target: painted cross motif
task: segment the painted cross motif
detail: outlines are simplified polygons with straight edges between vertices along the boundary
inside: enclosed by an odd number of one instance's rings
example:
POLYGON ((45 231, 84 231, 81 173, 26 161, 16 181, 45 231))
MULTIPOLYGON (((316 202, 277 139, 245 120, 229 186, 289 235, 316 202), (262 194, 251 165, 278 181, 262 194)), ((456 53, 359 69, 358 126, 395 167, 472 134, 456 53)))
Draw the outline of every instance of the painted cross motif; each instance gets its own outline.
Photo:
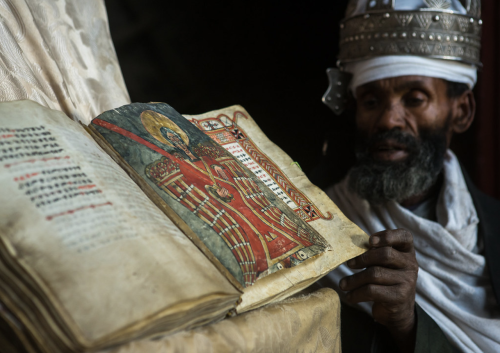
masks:
POLYGON ((246 136, 244 136, 244 135, 240 130, 236 128, 237 129, 232 130, 231 132, 235 138, 239 140, 242 139, 246 138, 246 136))
POLYGON ((318 217, 318 216, 313 208, 309 205, 303 208, 305 212, 309 215, 310 218, 313 218, 318 217))
POLYGON ((207 121, 209 122, 204 122, 203 125, 204 130, 210 131, 211 130, 215 130, 221 127, 219 125, 217 122, 213 122, 207 121))

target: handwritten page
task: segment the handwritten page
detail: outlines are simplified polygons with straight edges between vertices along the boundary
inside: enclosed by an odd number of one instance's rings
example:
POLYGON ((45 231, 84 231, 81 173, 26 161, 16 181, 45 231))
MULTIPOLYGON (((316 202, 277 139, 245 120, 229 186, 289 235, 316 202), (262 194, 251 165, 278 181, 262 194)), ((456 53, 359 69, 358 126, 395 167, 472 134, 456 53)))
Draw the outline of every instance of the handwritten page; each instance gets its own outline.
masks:
POLYGON ((131 179, 96 144, 83 128, 62 114, 29 101, 0 103, 0 215, 0 238, 9 245, 11 253, 34 279, 38 286, 58 304, 59 313, 81 344, 90 346, 95 342, 104 340, 133 325, 136 330, 151 324, 146 318, 158 317, 190 302, 197 305, 205 298, 219 297, 226 304, 237 301, 238 293, 201 253, 143 193, 131 179))

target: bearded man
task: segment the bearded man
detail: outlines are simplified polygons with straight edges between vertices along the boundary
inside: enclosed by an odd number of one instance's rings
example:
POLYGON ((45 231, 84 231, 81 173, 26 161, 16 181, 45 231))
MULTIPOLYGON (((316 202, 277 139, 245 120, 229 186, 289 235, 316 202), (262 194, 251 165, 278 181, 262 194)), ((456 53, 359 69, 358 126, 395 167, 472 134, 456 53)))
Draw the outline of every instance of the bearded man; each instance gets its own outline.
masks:
POLYGON ((476 190, 449 147, 453 135, 466 131, 474 120, 475 102, 472 90, 476 82, 481 28, 479 0, 401 1, 350 0, 346 18, 342 23, 339 70, 329 70, 331 86, 323 100, 337 113, 342 112, 346 97, 342 87, 348 87, 356 102, 355 117, 357 129, 356 163, 343 181, 329 188, 327 193, 348 218, 370 234, 369 250, 331 273, 320 283, 338 290, 344 303, 342 314, 343 352, 379 351, 428 352, 500 352, 500 261, 497 253, 500 249, 500 203, 476 190))

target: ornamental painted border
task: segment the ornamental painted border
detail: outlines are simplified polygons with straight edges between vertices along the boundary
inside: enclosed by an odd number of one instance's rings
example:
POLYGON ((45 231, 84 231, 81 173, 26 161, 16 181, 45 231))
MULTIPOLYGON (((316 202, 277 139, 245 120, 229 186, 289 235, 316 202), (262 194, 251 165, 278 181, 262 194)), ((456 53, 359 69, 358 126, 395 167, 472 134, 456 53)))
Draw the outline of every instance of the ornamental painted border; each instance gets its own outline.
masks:
POLYGON ((293 183, 285 176, 280 171, 279 167, 265 154, 261 151, 241 128, 237 124, 238 117, 247 118, 245 114, 239 111, 235 111, 232 119, 226 115, 221 114, 216 117, 211 117, 199 120, 195 119, 190 119, 190 121, 206 134, 218 143, 222 143, 217 138, 217 134, 226 131, 230 132, 230 129, 222 123, 221 118, 224 117, 233 122, 232 129, 237 129, 242 135, 241 139, 235 139, 230 142, 236 142, 242 147, 261 168, 263 168, 274 181, 293 201, 299 207, 293 210, 305 221, 310 222, 321 219, 326 220, 332 220, 333 216, 329 211, 325 216, 312 201, 295 187, 293 183), (209 130, 205 130, 202 125, 203 122, 207 122, 213 120, 218 120, 224 128, 217 128, 209 130))

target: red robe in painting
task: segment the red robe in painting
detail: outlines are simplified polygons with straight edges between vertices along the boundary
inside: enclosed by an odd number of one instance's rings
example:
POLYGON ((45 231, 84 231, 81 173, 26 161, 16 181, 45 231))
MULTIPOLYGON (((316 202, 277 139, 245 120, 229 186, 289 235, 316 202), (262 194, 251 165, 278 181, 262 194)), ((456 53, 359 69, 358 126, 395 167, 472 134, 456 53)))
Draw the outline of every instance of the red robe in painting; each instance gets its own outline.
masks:
POLYGON ((163 157, 146 168, 147 175, 162 189, 205 222, 224 239, 237 260, 243 273, 245 285, 252 285, 258 276, 275 263, 279 269, 292 266, 291 261, 302 261, 306 256, 302 249, 315 245, 313 236, 303 227, 295 223, 269 201, 254 180, 247 175, 245 170, 221 147, 199 146, 194 148, 195 159, 182 156, 178 153, 163 157))

